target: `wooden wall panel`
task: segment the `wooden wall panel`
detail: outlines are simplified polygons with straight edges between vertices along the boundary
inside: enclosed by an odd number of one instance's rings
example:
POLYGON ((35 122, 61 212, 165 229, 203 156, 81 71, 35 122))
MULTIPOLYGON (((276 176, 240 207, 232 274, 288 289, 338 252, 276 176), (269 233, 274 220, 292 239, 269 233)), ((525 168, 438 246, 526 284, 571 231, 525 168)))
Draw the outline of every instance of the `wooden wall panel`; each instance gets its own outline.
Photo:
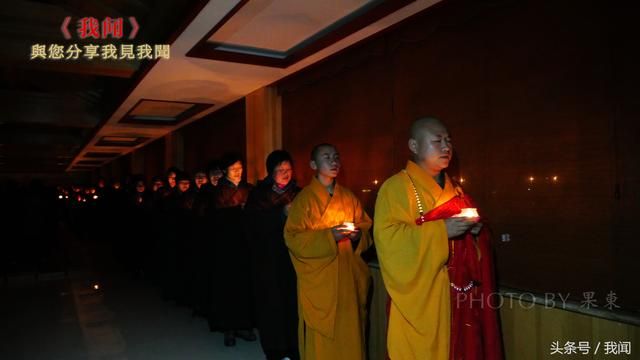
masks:
POLYGON ((113 182, 117 180, 123 182, 127 176, 131 174, 131 155, 127 154, 120 157, 115 160, 109 164, 111 167, 111 181, 113 182))
POLYGON ((183 138, 184 154, 184 169, 191 174, 198 168, 207 166, 210 160, 218 158, 228 151, 238 152, 244 156, 246 151, 245 128, 245 101, 242 99, 231 104, 179 130, 182 134, 183 138))
POLYGON ((140 150, 144 153, 144 175, 147 181, 151 181, 152 178, 157 175, 164 175, 165 170, 168 166, 164 162, 164 147, 165 145, 164 138, 161 138, 151 143, 140 150))
MULTIPOLYGON (((512 297, 505 295, 500 302, 499 314, 503 338, 505 360, 533 360, 567 358, 572 359, 602 359, 607 357, 629 359, 637 357, 634 345, 640 342, 640 327, 630 324, 566 310, 559 307, 547 306, 530 302, 534 294, 522 293, 512 297), (577 344, 582 341, 588 342, 591 348, 588 354, 551 354, 551 346, 556 340, 562 348, 569 341, 577 344), (605 355, 604 344, 610 342, 631 342, 631 355, 605 355), (595 353, 598 342, 600 343, 598 353, 595 353)), ((378 265, 373 263, 370 267, 373 279, 373 294, 370 309, 368 335, 368 355, 371 360, 386 360, 386 330, 387 326, 386 305, 387 294, 378 265)), ((561 302, 557 296, 555 305, 561 306, 561 302)), ((544 294, 536 294, 540 298, 544 298, 544 294)))
POLYGON ((632 287, 632 274, 640 273, 640 262, 633 260, 640 249, 634 237, 634 218, 640 213, 638 183, 639 132, 636 120, 640 108, 637 84, 639 77, 637 48, 634 44, 632 17, 613 5, 594 1, 510 1, 486 2, 451 0, 444 3, 371 40, 364 42, 280 83, 283 108, 283 146, 295 155, 299 177, 304 185, 310 177, 307 154, 315 143, 329 141, 339 146, 345 167, 339 180, 359 195, 371 211, 377 186, 369 186, 374 179, 383 180, 403 167, 409 153, 406 146, 408 125, 417 117, 429 115, 439 117, 447 124, 454 138, 455 157, 449 174, 464 178, 467 191, 476 197, 495 235, 510 234, 511 242, 497 244, 497 265, 501 283, 515 288, 570 293, 573 300, 582 300, 583 292, 594 291, 600 304, 610 290, 616 292, 623 307, 640 309, 640 295, 632 287), (374 192, 360 192, 371 187, 374 192))
POLYGON ((576 313, 556 308, 546 308, 540 305, 528 304, 524 302, 522 307, 516 301, 514 307, 501 307, 500 312, 506 359, 532 359, 532 360, 565 358, 570 359, 600 359, 608 357, 627 359, 636 358, 634 346, 640 339, 640 328, 632 325, 576 313), (561 348, 568 342, 574 342, 576 346, 581 342, 588 342, 590 348, 588 353, 566 354, 552 354, 551 347, 554 342, 558 342, 561 348), (631 355, 624 354, 618 355, 609 354, 605 356, 605 342, 631 342, 631 355), (594 353, 598 346, 598 353, 594 353))
POLYGON ((614 214, 612 218, 613 244, 613 255, 616 260, 615 277, 610 280, 615 288, 620 290, 621 294, 636 294, 636 299, 640 298, 636 281, 630 281, 629 277, 639 273, 639 262, 634 254, 640 254, 640 241, 637 241, 637 220, 640 213, 640 162, 638 158, 640 151, 640 99, 638 87, 640 76, 638 69, 640 62, 640 50, 633 38, 637 32, 637 18, 634 13, 623 7, 616 7, 611 17, 617 20, 610 34, 611 57, 613 62, 611 67, 612 75, 611 83, 615 124, 614 124, 612 144, 616 161, 614 171, 616 175, 616 184, 614 214))
MULTIPOLYGON (((386 64, 377 62, 364 62, 352 67, 332 69, 331 77, 314 79, 315 83, 295 88, 281 87, 283 92, 283 147, 291 152, 296 162, 297 177, 302 186, 310 181, 313 171, 309 168, 310 152, 314 145, 327 142, 336 145, 341 156, 342 168, 339 181, 360 196, 368 211, 371 215, 375 199, 374 195, 377 188, 373 182, 383 180, 393 169, 394 153, 393 139, 388 136, 393 130, 392 112, 393 104, 386 90, 390 83, 386 64)), ((375 56, 375 52, 370 52, 370 56, 375 56)))

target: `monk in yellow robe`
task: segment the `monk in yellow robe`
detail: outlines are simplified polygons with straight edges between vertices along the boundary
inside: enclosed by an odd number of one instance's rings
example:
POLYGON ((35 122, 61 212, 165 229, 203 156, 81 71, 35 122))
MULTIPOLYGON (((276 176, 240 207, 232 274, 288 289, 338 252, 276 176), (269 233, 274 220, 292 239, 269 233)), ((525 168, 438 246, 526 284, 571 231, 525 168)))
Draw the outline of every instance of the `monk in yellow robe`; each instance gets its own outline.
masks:
POLYGON ((365 338, 366 301, 370 278, 368 267, 359 255, 372 244, 369 232, 371 221, 358 200, 349 190, 339 185, 334 181, 341 167, 339 155, 334 145, 322 144, 313 148, 310 164, 317 174, 292 202, 284 231, 284 235, 297 276, 299 323, 299 347, 301 360, 356 360, 365 359, 365 338))
POLYGON ((393 360, 425 359, 434 360, 449 360, 451 319, 450 284, 447 266, 449 255, 449 239, 462 235, 473 227, 478 227, 477 218, 451 218, 444 220, 420 222, 419 217, 456 196, 456 191, 449 178, 443 170, 448 166, 452 156, 452 148, 448 131, 441 122, 432 118, 422 118, 413 123, 408 144, 413 156, 413 161, 408 161, 405 169, 385 181, 378 193, 375 210, 374 239, 384 283, 391 298, 387 339, 388 355, 393 360))

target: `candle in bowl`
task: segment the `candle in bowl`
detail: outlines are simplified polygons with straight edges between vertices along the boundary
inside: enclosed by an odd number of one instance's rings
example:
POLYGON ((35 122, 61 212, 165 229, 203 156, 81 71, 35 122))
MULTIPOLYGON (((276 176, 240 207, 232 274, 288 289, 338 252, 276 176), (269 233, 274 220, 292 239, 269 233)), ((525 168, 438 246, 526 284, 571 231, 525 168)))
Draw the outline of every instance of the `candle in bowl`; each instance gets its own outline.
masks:
POLYGON ((454 217, 458 217, 475 218, 479 217, 479 215, 476 208, 463 208, 459 214, 455 215, 454 216, 454 217))
POLYGON ((355 224, 352 222, 344 222, 343 225, 345 228, 345 230, 352 231, 356 230, 355 229, 355 224))

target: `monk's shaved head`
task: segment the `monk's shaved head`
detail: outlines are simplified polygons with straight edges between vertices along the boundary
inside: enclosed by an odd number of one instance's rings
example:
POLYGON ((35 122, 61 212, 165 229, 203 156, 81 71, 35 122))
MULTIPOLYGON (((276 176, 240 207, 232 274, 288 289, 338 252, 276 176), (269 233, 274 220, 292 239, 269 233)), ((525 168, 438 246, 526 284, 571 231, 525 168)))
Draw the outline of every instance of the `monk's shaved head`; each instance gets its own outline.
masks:
POLYGON ((410 128, 410 132, 409 136, 411 140, 412 139, 418 140, 422 138, 425 132, 432 132, 436 129, 441 129, 445 128, 444 124, 436 118, 432 117, 424 117, 418 119, 413 122, 410 128))
POLYGON ((432 176, 438 176, 443 169, 447 168, 452 157, 452 148, 451 139, 445 125, 438 119, 431 117, 425 117, 415 120, 411 125, 408 143, 408 146, 413 155, 414 162, 420 166, 428 173, 432 176))

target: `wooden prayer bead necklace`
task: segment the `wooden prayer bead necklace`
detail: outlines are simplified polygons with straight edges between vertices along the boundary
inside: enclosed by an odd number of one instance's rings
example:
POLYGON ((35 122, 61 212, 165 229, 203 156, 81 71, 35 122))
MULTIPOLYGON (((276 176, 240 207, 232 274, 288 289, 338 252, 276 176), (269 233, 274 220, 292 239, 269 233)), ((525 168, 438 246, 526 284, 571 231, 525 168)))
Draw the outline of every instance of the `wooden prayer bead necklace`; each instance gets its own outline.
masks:
MULTIPOLYGON (((419 216, 415 221, 418 226, 419 226, 426 222, 424 213, 424 209, 419 195, 416 187, 411 177, 405 169, 401 170, 406 174, 410 182, 415 196, 416 202, 418 208, 419 216)), ((466 286, 462 287, 456 285, 452 282, 450 282, 450 285, 455 291, 465 293, 471 290, 475 285, 475 283, 472 279, 466 286)), ((452 248, 452 257, 453 255, 453 246, 452 248)))
POLYGON ((401 170, 406 174, 411 184, 413 190, 417 205, 419 214, 419 217, 415 220, 416 224, 420 226, 421 225, 425 222, 426 222, 424 214, 424 209, 415 185, 411 177, 405 169, 401 170))

